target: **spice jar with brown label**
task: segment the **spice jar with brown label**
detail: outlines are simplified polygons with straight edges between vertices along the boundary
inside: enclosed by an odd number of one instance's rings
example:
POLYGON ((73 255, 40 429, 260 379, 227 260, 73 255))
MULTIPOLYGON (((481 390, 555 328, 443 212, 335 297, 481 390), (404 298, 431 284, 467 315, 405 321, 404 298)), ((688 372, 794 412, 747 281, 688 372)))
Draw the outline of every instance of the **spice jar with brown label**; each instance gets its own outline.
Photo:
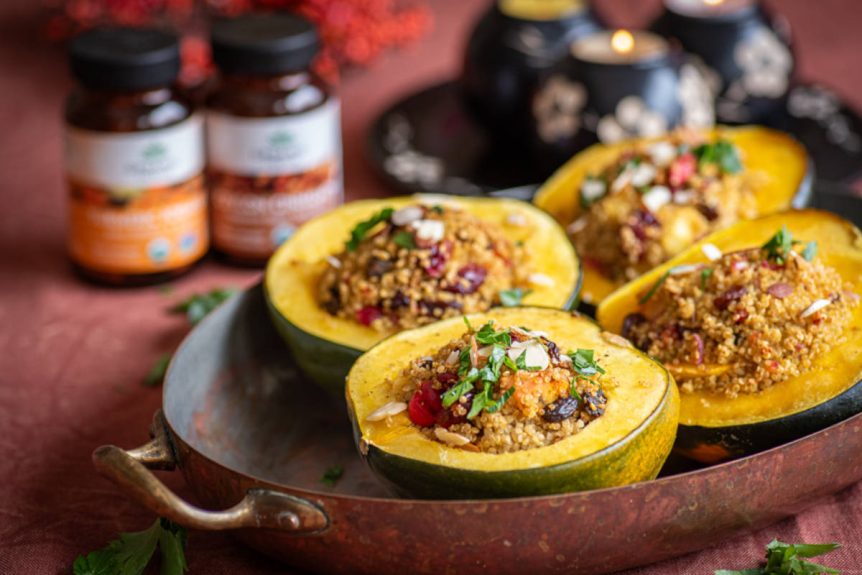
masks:
POLYGON ((69 192, 69 250, 75 268, 87 278, 116 285, 140 285, 164 281, 187 271, 208 252, 208 212, 204 173, 203 118, 174 86, 180 67, 179 43, 175 36, 155 30, 120 28, 101 28, 82 34, 71 43, 70 60, 72 72, 79 83, 66 102, 65 171, 69 192))
POLYGON ((216 87, 208 102, 207 134, 208 172, 211 197, 213 242, 216 250, 237 263, 262 264, 299 224, 342 203, 343 198, 339 101, 330 92, 328 86, 309 68, 319 49, 318 33, 312 23, 297 15, 282 13, 247 16, 215 23, 211 33, 213 58, 220 72, 216 87))

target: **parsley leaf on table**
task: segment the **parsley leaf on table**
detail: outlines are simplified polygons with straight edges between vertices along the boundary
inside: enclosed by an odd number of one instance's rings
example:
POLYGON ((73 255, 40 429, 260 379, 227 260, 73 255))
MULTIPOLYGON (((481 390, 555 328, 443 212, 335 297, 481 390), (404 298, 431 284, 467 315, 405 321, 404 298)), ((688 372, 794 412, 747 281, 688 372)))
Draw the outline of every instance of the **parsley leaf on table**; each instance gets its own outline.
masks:
POLYGON ((344 472, 344 467, 341 465, 334 465, 326 469, 321 479, 321 482, 331 487, 335 485, 339 479, 343 476, 344 472))
POLYGON ((219 305, 239 291, 233 288, 217 288, 208 292, 202 293, 194 294, 170 308, 171 313, 186 314, 188 320, 191 325, 195 325, 205 317, 219 305))
POLYGON ((804 560, 803 558, 810 558, 828 553, 840 547, 838 543, 818 544, 789 544, 774 540, 766 546, 766 563, 764 567, 740 570, 729 570, 723 569, 714 571, 714 575, 807 575, 838 574, 838 570, 822 565, 804 560))
POLYGON ((184 553, 187 539, 185 529, 163 518, 159 518, 145 531, 119 534, 119 539, 112 541, 104 548, 76 558, 73 564, 73 575, 141 575, 158 547, 161 555, 162 575, 181 575, 188 570, 184 553))

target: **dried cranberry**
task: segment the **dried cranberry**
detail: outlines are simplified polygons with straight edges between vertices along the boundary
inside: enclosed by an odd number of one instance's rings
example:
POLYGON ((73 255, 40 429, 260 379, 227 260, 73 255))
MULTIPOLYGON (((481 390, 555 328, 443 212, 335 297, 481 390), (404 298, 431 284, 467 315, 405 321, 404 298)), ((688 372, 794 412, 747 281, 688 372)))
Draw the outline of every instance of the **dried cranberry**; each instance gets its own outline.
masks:
POLYGON ((438 277, 442 276, 445 270, 445 265, 448 260, 452 246, 450 241, 447 240, 439 244, 432 245, 430 249, 429 259, 429 263, 424 269, 427 274, 432 277, 438 277))
POLYGON ((605 411, 607 401, 602 390, 600 389, 593 393, 586 395, 586 403, 585 407, 588 414, 594 417, 602 415, 605 411))
POLYGON ((375 306, 364 306, 356 312, 356 320, 363 325, 368 326, 372 324, 376 319, 380 318, 383 314, 382 310, 375 306))
POLYGON ((668 182, 672 188, 677 188, 681 187, 696 173, 697 161, 695 157, 692 153, 688 152, 679 156, 670 166, 669 171, 668 182))
POLYGON ((436 375, 437 381, 447 389, 457 383, 459 378, 458 378, 457 374, 449 372, 444 372, 436 375))
POLYGON ((577 413, 579 405, 579 400, 575 397, 567 397, 559 399, 545 408, 542 417, 545 421, 553 423, 563 421, 571 417, 577 413))
POLYGON ((793 286, 787 283, 783 282, 778 282, 769 286, 765 291, 777 299, 782 299, 791 295, 794 290, 793 286))
POLYGON ((648 239, 647 232, 648 227, 659 226, 659 222, 651 212, 643 210, 636 210, 629 220, 627 224, 639 241, 645 241, 648 239))
POLYGON ((438 392, 434 390, 430 382, 423 382, 413 395, 408 406, 408 415, 411 421, 415 424, 424 427, 433 425, 442 410, 442 404, 438 392))
POLYGON ((463 413, 456 415, 451 408, 446 410, 442 410, 437 416, 436 423, 442 427, 448 428, 454 425, 466 422, 467 418, 466 416, 472 406, 473 393, 468 393, 463 396, 466 402, 457 404, 463 409, 463 413))
POLYGON ((366 275, 369 277, 379 277, 392 270, 395 264, 391 261, 374 258, 369 261, 366 267, 366 275))
POLYGON ((552 359, 557 362, 560 360, 559 348, 555 342, 548 340, 543 338, 547 345, 548 351, 552 359))
POLYGON ((734 323, 739 324, 745 321, 749 316, 749 311, 743 309, 738 310, 734 316, 734 323))
POLYGON ((398 290, 393 296, 390 302, 390 307, 393 309, 397 309, 410 306, 411 298, 402 292, 398 290))
POLYGON ((698 211, 709 221, 714 221, 718 219, 719 215, 718 210, 714 207, 707 204, 701 204, 697 206, 698 211))
POLYGON ((747 293, 747 286, 741 285, 730 288, 715 298, 714 303, 715 308, 722 311, 728 308, 731 303, 740 299, 747 293))
POLYGON ((646 319, 644 315, 639 313, 631 313, 624 318, 622 328, 622 336, 628 339, 631 339, 633 329, 638 326, 644 323, 646 319))
POLYGON ((458 276, 461 281, 457 281, 453 284, 446 287, 446 291, 466 295, 475 293, 481 286, 484 282, 487 275, 487 271, 482 265, 470 263, 464 266, 458 270, 458 276))

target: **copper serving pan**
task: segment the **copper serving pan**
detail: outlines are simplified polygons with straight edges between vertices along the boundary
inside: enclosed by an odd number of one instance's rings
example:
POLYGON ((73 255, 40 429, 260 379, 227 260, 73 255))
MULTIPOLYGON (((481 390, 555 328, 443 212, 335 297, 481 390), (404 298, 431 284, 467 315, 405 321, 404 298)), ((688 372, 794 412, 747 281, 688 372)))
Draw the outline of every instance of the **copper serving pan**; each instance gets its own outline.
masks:
POLYGON ((163 410, 155 415, 152 442, 130 451, 104 445, 92 454, 96 468, 144 506, 187 527, 205 530, 235 530, 237 537, 250 546, 300 569, 323 573, 367 574, 440 573, 605 573, 676 556, 717 543, 726 537, 770 524, 862 479, 862 415, 790 444, 760 454, 709 468, 683 471, 672 461, 659 479, 630 486, 564 495, 499 500, 429 501, 399 499, 389 495, 356 455, 345 413, 314 386, 303 381, 268 319, 260 285, 227 302, 202 322, 186 339, 172 362, 165 382, 163 410), (180 468, 203 507, 197 507, 173 495, 150 470, 180 468), (324 486, 319 478, 333 464, 344 465, 344 475, 334 488, 324 486))

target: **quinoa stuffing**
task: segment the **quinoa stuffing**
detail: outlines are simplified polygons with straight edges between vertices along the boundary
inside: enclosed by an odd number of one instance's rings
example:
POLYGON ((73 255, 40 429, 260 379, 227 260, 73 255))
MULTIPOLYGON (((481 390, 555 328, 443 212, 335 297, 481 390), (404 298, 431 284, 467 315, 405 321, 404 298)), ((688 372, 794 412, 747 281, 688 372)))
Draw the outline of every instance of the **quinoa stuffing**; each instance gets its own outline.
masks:
POLYGON ((568 228, 574 244, 586 263, 608 278, 621 281, 635 278, 677 254, 701 237, 742 219, 748 219, 757 215, 755 195, 744 172, 739 149, 731 142, 721 139, 707 141, 697 133, 678 131, 663 139, 647 144, 641 144, 621 154, 617 161, 599 172, 588 175, 581 185, 580 198, 582 213, 568 228))
POLYGON ((549 445, 577 433, 605 412, 607 399, 602 387, 603 370, 591 350, 581 349, 564 353, 546 334, 519 327, 496 329, 490 321, 475 331, 468 323, 468 331, 460 338, 452 341, 431 356, 423 357, 412 362, 392 385, 394 396, 404 400, 384 405, 370 416, 369 420, 382 419, 406 409, 410 420, 427 438, 453 447, 488 453, 506 453, 549 445))
POLYGON ((508 239, 501 228, 454 207, 417 205, 396 209, 386 208, 355 226, 343 252, 328 258, 328 266, 320 281, 318 297, 322 307, 334 316, 350 319, 382 331, 415 327, 444 318, 487 310, 496 305, 518 305, 526 292, 530 277, 523 246, 508 239))
POLYGON ((683 392, 706 390, 731 397, 760 391, 811 369, 817 358, 841 342, 853 308, 860 298, 843 281, 838 272, 816 258, 816 243, 795 241, 788 229, 784 228, 760 248, 722 254, 714 245, 706 244, 703 250, 712 263, 677 266, 668 271, 640 296, 640 310, 624 318, 623 333, 637 347, 664 363, 674 375, 683 392))

